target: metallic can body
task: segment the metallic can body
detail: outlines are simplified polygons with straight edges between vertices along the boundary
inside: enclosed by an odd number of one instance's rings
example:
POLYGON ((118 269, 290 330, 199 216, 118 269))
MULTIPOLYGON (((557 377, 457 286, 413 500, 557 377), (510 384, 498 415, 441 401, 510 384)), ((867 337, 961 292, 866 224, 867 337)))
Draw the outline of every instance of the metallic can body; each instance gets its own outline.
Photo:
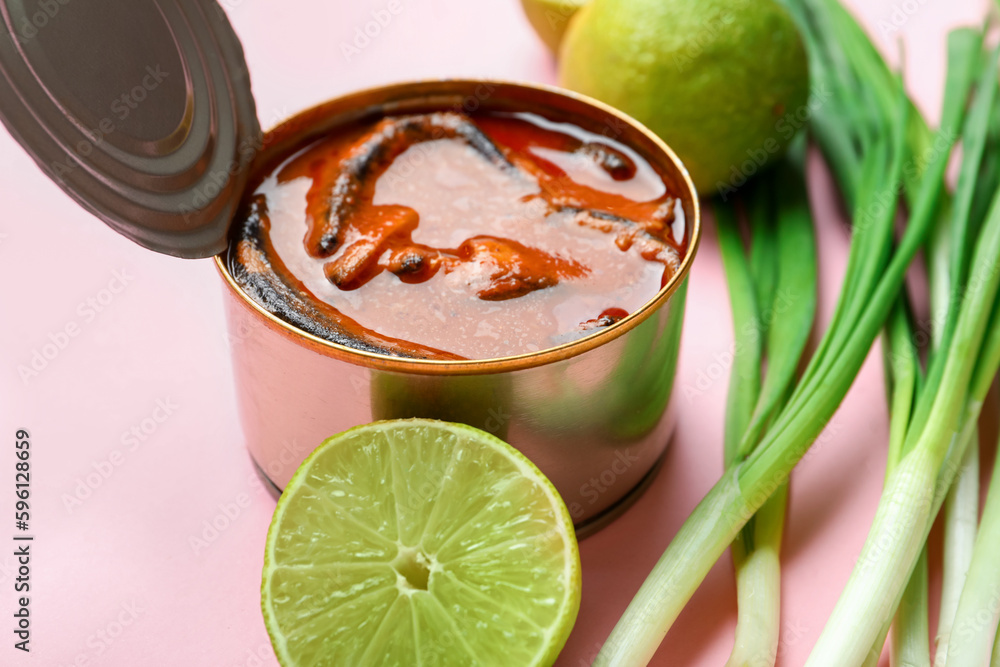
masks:
POLYGON ((238 405, 248 449, 261 470, 280 490, 304 458, 324 439, 348 428, 380 419, 426 417, 466 423, 497 435, 527 454, 551 480, 562 495, 579 530, 598 527, 651 477, 668 443, 675 421, 670 399, 677 360, 685 302, 687 272, 696 249, 700 227, 698 202, 688 176, 674 154, 644 127, 606 106, 559 90, 529 85, 478 81, 441 81, 398 84, 341 98, 299 115, 269 133, 265 150, 278 154, 304 137, 317 136, 364 113, 403 111, 424 106, 478 105, 486 108, 559 111, 598 127, 615 128, 615 138, 637 149, 670 179, 684 209, 688 239, 686 255, 674 277, 641 309, 597 334, 548 350, 508 358, 451 362, 407 359, 362 352, 310 336, 268 313, 235 284, 222 255, 216 261, 225 283, 225 300, 238 405))

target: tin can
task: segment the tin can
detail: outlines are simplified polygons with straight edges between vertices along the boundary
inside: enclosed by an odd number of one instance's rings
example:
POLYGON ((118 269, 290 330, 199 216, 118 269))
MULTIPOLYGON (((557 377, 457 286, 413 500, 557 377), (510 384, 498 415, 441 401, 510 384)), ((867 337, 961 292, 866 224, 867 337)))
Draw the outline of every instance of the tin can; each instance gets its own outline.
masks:
POLYGON ((445 108, 463 111, 524 111, 568 119, 586 129, 613 137, 647 158, 679 197, 685 219, 686 251, 678 270, 652 299, 629 316, 580 340, 536 352, 497 359, 450 361, 401 358, 358 350, 312 336, 277 318, 251 299, 233 279, 224 253, 215 258, 223 280, 237 400, 246 444, 260 470, 280 491, 304 458, 328 436, 374 420, 417 417, 463 422, 499 436, 526 454, 551 480, 564 499, 581 536, 608 523, 640 494, 658 470, 675 424, 671 399, 685 305, 686 280, 700 237, 700 215, 697 195, 684 167, 665 143, 637 122, 607 105, 563 90, 531 84, 481 80, 440 80, 395 84, 348 95, 307 110, 268 132, 255 164, 262 165, 298 146, 366 116, 445 108))

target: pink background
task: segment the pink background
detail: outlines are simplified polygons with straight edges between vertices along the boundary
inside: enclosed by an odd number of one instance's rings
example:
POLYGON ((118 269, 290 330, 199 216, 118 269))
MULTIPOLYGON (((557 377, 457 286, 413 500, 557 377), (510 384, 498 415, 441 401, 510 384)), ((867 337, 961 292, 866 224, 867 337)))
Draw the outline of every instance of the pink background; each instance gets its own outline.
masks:
MULTIPOLYGON (((0 131, 0 171, 5 215, 0 220, 0 264, 3 372, 0 376, 0 518, 13 524, 14 429, 31 430, 33 475, 32 665, 205 665, 231 667, 275 664, 259 612, 259 581, 264 539, 274 502, 257 482, 237 424, 221 304, 221 285, 210 260, 184 261, 145 252, 85 213, 48 181, 8 135, 0 131), (18 373, 44 345, 74 324, 77 332, 37 376, 22 379, 18 373), (197 546, 207 524, 229 512, 228 527, 197 546), (129 280, 117 294, 106 289, 119 271, 129 280), (125 436, 135 426, 144 439, 125 436)), ((345 2, 224 0, 251 67, 260 120, 265 127, 325 98, 376 84, 421 77, 482 76, 554 82, 555 64, 528 26, 516 0, 402 0, 403 11, 360 53, 347 60, 340 50, 386 1, 345 2)), ((559 665, 586 665, 683 519, 720 473, 726 356, 732 345, 727 294, 710 223, 693 271, 676 396, 683 415, 666 467, 644 498, 612 526, 581 543, 585 588, 579 620, 559 665)), ((887 427, 879 359, 872 357, 822 439, 794 473, 784 555, 783 629, 778 664, 801 665, 836 600, 864 539, 881 488, 887 427)), ((989 3, 985 0, 910 2, 900 31, 880 34, 877 22, 891 20, 893 1, 851 2, 885 50, 895 52, 895 36, 906 36, 908 85, 926 112, 935 119, 944 67, 945 31, 954 24, 979 23, 989 3)), ((653 660, 656 665, 722 665, 730 649, 735 619, 734 585, 728 556, 719 561, 653 660)), ((828 180, 814 159, 811 177, 822 252, 821 318, 828 318, 843 271, 848 236, 828 180)), ((0 563, 0 628, 12 626, 14 549, 1 547, 0 563)), ((0 664, 29 664, 4 629, 0 664)), ((0 541, 8 541, 12 526, 0 530, 0 541)))

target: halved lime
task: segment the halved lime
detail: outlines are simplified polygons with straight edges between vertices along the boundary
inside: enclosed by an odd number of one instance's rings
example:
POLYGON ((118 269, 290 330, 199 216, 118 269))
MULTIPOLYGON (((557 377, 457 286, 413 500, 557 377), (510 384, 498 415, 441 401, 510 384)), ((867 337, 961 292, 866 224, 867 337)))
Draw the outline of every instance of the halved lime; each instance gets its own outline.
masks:
POLYGON ((468 426, 429 420, 392 420, 357 427, 328 439, 301 465, 280 498, 267 537, 262 586, 262 611, 277 657, 283 666, 375 667, 448 667, 452 665, 550 666, 567 639, 579 609, 581 575, 578 549, 569 513, 553 486, 526 457, 496 437, 468 426))

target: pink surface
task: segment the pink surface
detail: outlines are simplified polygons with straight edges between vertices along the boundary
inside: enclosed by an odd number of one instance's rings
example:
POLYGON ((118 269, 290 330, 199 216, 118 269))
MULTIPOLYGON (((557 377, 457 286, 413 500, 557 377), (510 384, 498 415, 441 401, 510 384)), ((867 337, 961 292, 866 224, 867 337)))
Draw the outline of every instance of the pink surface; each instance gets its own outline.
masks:
MULTIPOLYGON (((0 177, 6 214, 0 221, 0 260, 3 372, 0 376, 0 433, 4 434, 0 483, 0 517, 13 519, 13 441, 16 428, 28 428, 32 436, 32 652, 30 658, 15 650, 9 629, 0 648, 0 665, 205 665, 231 667, 275 664, 259 613, 259 582, 264 536, 275 503, 257 482, 236 419, 218 279, 210 260, 182 261, 143 251, 89 216, 52 185, 7 135, 0 132, 0 177), (49 359, 35 376, 18 374, 49 342, 49 359)), ((371 42, 348 59, 341 49, 386 1, 342 3, 296 0, 278 6, 259 0, 223 0, 250 63, 261 122, 266 126, 324 98, 380 83, 419 77, 486 76, 553 82, 554 63, 529 29, 516 0, 402 0, 403 9, 371 42)), ((723 409, 731 339, 727 292, 710 224, 692 275, 676 394, 682 418, 666 467, 647 494, 615 524, 581 544, 585 593, 579 620, 559 664, 576 667, 590 660, 674 532, 720 472, 723 409)), ((872 358, 827 431, 793 475, 784 563, 783 630, 778 663, 785 666, 802 665, 854 563, 876 505, 882 478, 887 427, 879 362, 872 358)), ((887 50, 899 34, 908 41, 908 85, 933 118, 943 73, 945 31, 954 24, 980 22, 987 0, 914 3, 851 2, 887 50)), ((653 664, 721 666, 730 649, 735 617, 733 578, 728 555, 717 565, 669 634, 653 664)), ((822 248, 821 316, 829 316, 843 269, 848 239, 828 182, 815 160, 811 179, 822 248)), ((10 628, 15 596, 13 548, 0 548, 0 615, 10 628)), ((0 532, 0 540, 9 540, 14 526, 0 532)))

